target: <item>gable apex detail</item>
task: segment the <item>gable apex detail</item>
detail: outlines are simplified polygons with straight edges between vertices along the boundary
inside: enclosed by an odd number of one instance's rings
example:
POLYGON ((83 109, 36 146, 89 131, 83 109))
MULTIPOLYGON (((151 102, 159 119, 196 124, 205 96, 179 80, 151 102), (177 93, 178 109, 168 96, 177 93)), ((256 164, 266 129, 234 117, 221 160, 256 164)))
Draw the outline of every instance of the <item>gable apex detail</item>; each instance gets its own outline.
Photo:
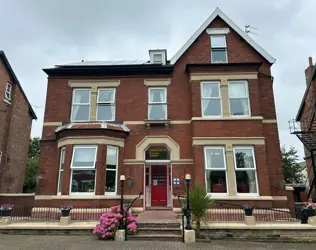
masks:
POLYGON ((171 59, 170 62, 171 64, 175 64, 178 60, 187 50, 193 43, 216 17, 219 17, 229 25, 231 29, 232 29, 239 35, 252 47, 262 56, 270 63, 273 64, 276 60, 258 44, 247 34, 239 27, 224 13, 217 7, 215 10, 209 17, 195 32, 181 48, 177 52, 171 59))

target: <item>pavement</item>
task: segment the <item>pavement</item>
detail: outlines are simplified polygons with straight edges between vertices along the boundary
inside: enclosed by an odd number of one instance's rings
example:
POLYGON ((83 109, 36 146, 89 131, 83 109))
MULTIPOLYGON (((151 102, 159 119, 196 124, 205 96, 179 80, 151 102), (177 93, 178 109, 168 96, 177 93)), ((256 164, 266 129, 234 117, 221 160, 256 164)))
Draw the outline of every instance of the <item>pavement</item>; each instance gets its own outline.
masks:
POLYGON ((6 235, 0 234, 0 250, 29 250, 51 250, 55 249, 62 250, 79 250, 84 249, 93 250, 97 249, 108 250, 117 249, 126 250, 130 249, 145 250, 162 250, 166 249, 179 250, 184 250, 188 249, 193 250, 197 249, 228 250, 242 250, 246 249, 251 250, 253 249, 258 250, 274 249, 299 250, 312 250, 316 249, 316 244, 312 244, 302 243, 298 244, 290 243, 269 243, 265 242, 261 243, 241 241, 213 241, 205 243, 197 243, 185 244, 181 242, 177 242, 133 241, 122 242, 106 241, 101 241, 92 236, 80 236, 48 235, 6 235))

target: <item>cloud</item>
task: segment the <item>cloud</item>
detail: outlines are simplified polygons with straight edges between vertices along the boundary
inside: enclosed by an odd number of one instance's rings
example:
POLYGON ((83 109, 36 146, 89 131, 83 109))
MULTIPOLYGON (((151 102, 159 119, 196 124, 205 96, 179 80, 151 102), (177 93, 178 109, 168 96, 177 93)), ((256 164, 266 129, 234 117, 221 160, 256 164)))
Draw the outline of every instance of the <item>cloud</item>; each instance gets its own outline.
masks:
POLYGON ((159 48, 168 48, 168 58, 173 55, 214 10, 218 6, 235 22, 242 28, 247 24, 257 28, 258 35, 253 37, 258 43, 278 60, 272 68, 272 73, 275 77, 274 89, 280 140, 288 146, 292 145, 299 149, 300 156, 303 157, 303 147, 294 135, 289 134, 287 121, 295 117, 305 88, 304 70, 307 65, 308 56, 315 56, 314 43, 316 36, 313 21, 316 2, 312 0, 302 1, 278 0, 257 1, 247 0, 242 1, 220 0, 202 0, 198 1, 180 0, 169 1, 165 0, 112 1, 94 0, 88 1, 66 0, 59 0, 43 1, 35 0, 21 1, 0 0, 0 5, 3 10, 0 16, 0 48, 5 51, 32 105, 37 106, 36 111, 40 120, 33 123, 32 136, 41 136, 47 82, 46 76, 40 69, 58 64, 86 60, 103 60, 148 59, 148 49, 159 48))

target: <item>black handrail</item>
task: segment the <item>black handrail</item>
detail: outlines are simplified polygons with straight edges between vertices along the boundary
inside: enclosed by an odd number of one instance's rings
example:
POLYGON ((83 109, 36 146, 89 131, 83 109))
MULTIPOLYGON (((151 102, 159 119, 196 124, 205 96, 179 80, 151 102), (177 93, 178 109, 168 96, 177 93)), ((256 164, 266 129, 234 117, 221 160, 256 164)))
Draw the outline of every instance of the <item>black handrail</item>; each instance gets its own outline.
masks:
POLYGON ((175 195, 178 199, 179 203, 181 207, 181 211, 182 227, 182 240, 184 243, 184 227, 185 229, 184 224, 184 218, 185 214, 184 216, 184 210, 183 212, 184 207, 183 203, 182 203, 180 198, 186 198, 186 196, 184 195, 178 195, 174 194, 174 197, 175 195))
POLYGON ((124 221, 125 238, 125 242, 127 239, 127 224, 128 226, 127 220, 127 216, 128 212, 132 206, 135 201, 140 198, 141 195, 143 194, 141 190, 139 194, 139 195, 133 199, 131 203, 125 203, 124 206, 124 210, 123 219, 126 219, 122 221, 124 221))

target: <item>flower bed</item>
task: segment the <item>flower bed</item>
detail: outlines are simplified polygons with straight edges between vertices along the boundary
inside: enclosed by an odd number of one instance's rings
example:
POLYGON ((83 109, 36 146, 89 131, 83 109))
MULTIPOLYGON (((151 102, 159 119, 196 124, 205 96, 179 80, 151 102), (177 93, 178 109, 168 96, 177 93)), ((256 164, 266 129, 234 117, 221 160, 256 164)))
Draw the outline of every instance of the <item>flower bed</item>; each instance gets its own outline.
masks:
MULTIPOLYGON (((110 212, 103 213, 100 218, 100 222, 96 226, 93 231, 94 234, 98 236, 99 239, 104 240, 113 240, 115 235, 115 233, 118 229, 119 228, 120 218, 121 220, 122 216, 120 213, 120 206, 115 206, 110 208, 110 212)), ((124 210, 123 222, 127 227, 127 233, 130 234, 134 234, 138 231, 137 230, 136 218, 132 215, 130 211, 128 211, 124 210)))

